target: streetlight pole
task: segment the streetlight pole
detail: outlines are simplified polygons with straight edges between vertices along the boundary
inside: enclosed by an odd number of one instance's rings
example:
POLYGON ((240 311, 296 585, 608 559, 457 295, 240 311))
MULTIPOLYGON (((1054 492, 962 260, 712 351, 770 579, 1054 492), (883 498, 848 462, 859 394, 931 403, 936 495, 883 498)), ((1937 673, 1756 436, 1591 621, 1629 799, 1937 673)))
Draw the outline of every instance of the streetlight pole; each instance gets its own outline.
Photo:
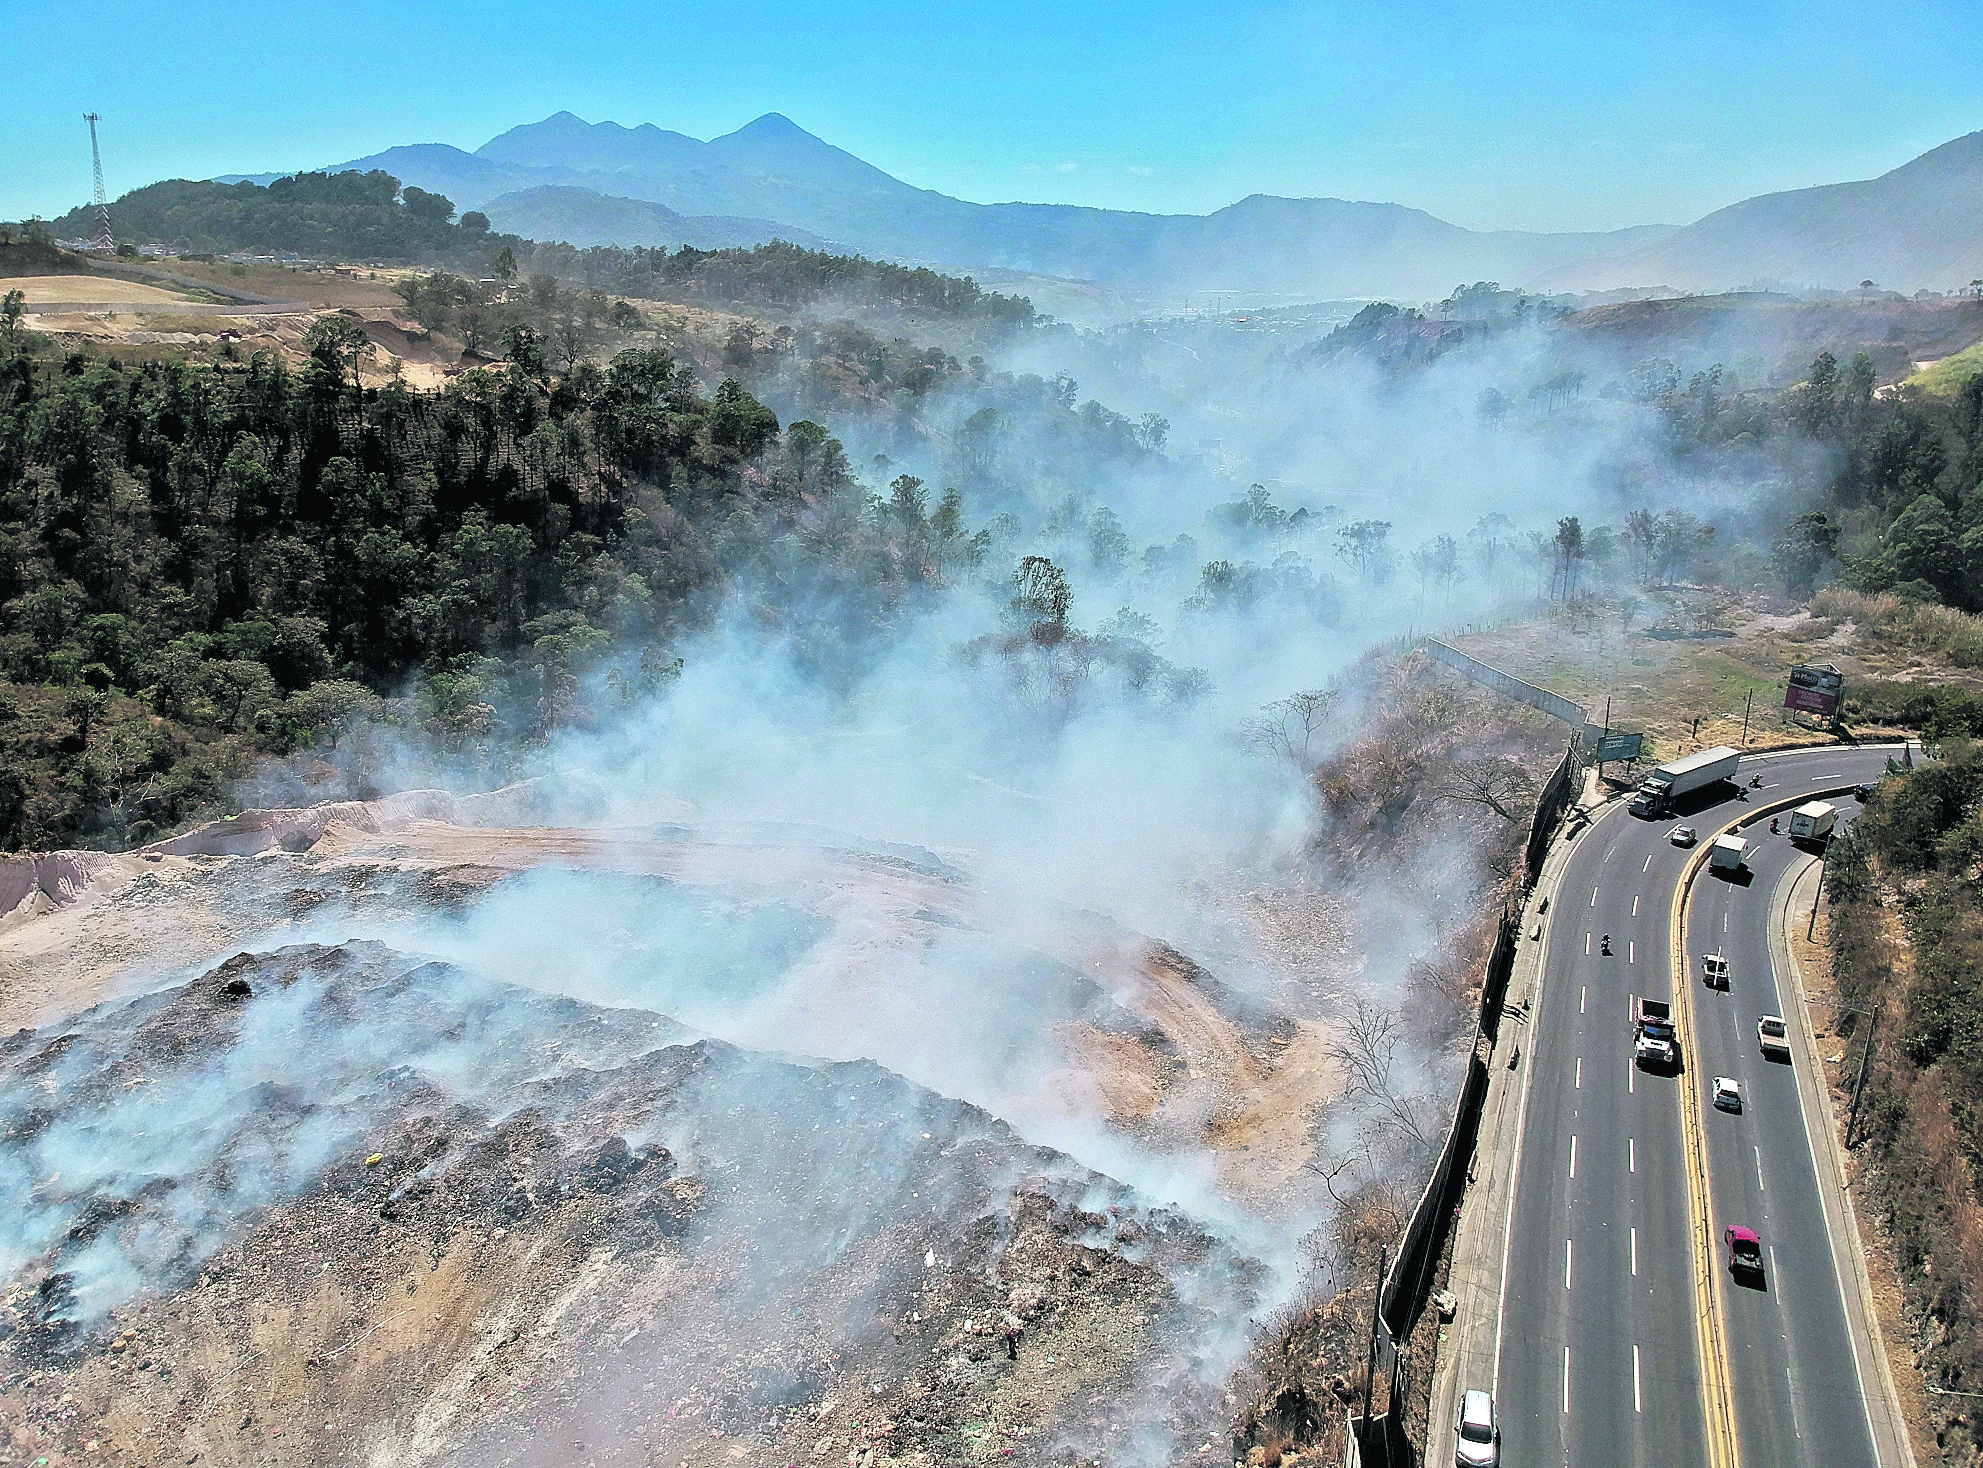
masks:
POLYGON ((1829 850, 1835 835, 1836 827, 1827 832, 1824 845, 1820 857, 1819 877, 1814 894, 1814 902, 1807 930, 1807 941, 1814 941, 1815 921, 1821 901, 1829 850))
POLYGON ((1853 1097, 1849 1114, 1845 1145, 1848 1151, 1853 1147, 1860 1102, 1876 1034, 1880 1006, 1876 1005, 1870 1011, 1867 1035, 1855 1083, 1853 1097))
POLYGON ((1854 1144, 1858 1113, 1875 1041, 1881 1005, 1869 1007, 1849 1005, 1821 998, 1807 998, 1807 1004, 1823 1004, 1837 1011, 1866 1017, 1868 1021, 1867 1034, 1856 1075, 1844 1144, 1849 1151, 1854 1144))

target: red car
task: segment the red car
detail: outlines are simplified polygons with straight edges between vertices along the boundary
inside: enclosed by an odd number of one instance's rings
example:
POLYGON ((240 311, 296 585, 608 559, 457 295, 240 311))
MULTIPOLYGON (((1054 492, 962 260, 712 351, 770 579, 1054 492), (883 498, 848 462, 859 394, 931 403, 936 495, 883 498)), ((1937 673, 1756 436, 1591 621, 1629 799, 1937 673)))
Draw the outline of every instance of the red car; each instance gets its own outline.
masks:
POLYGON ((1763 1266, 1760 1239, 1754 1230, 1742 1226, 1728 1225, 1724 1234, 1729 1254, 1729 1266, 1732 1273, 1761 1275, 1763 1266))

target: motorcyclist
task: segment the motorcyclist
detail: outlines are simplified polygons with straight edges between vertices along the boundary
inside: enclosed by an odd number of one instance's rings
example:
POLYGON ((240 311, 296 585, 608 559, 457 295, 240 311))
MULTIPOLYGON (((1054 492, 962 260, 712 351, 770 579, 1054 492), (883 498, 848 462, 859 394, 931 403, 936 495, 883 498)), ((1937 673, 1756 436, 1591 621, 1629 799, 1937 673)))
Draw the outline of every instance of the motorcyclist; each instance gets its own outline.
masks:
POLYGON ((1780 834, 1780 828, 1779 819, 1773 818, 1770 824, 1770 830, 1772 834, 1780 834))
POLYGON ((1607 956, 1611 955, 1611 940, 1608 933, 1602 936, 1600 946, 1602 955, 1607 956))

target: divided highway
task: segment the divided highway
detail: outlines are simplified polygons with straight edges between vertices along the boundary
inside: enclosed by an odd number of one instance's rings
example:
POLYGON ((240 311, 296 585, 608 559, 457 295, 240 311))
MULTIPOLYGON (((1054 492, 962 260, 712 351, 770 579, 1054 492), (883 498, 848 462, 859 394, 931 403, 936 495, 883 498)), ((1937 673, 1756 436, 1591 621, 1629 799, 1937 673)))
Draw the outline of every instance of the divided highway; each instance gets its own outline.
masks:
MULTIPOLYGON (((1576 841, 1545 922, 1540 991, 1521 1063, 1528 1067, 1505 1242, 1494 1372, 1505 1463, 1733 1468, 1729 1451, 1710 1444, 1704 1342, 1722 1341, 1741 1468, 1878 1468, 1811 1148, 1824 1143, 1822 1116, 1805 1123, 1793 1068, 1762 1059, 1755 1027, 1760 1015, 1785 1013, 1771 965, 1768 916, 1780 880, 1802 853, 1763 824, 1749 831, 1751 880, 1733 884, 1703 870, 1692 885, 1687 926, 1689 996, 1675 996, 1670 936, 1676 890, 1693 854, 1666 839, 1676 822, 1695 826, 1706 837, 1756 806, 1878 778, 1890 749, 1829 749, 1743 759, 1740 780, 1763 776, 1746 805, 1720 784, 1672 819, 1638 820, 1615 802, 1576 841), (1682 1070, 1675 1076, 1635 1068, 1630 1008, 1635 995, 1690 1002, 1682 1070), (1715 1254, 1703 1257, 1693 1223, 1683 1102, 1699 1099, 1715 1254), (1734 1285, 1718 1242, 1729 1222, 1756 1228, 1768 1268, 1761 1290, 1734 1285), (1699 984, 1699 953, 1724 949, 1734 978, 1726 994, 1699 984), (1695 1277, 1705 1263, 1726 1332, 1703 1330, 1695 1277), (1714 1076, 1741 1081, 1746 1107, 1736 1116, 1709 1105, 1714 1076)), ((1845 819, 1858 809, 1849 797, 1836 801, 1845 819)))

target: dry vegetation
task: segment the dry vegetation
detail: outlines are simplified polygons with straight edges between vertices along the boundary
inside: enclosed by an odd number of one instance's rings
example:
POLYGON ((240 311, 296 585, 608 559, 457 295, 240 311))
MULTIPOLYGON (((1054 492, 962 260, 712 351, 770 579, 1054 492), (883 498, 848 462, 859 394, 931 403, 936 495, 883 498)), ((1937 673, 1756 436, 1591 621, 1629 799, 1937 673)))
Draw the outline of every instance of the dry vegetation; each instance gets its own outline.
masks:
POLYGON ((1577 700, 1601 723, 1608 707, 1613 728, 1646 733, 1654 760, 1717 744, 1744 745, 1744 714, 1748 712, 1746 748, 1767 749, 1819 742, 1831 737, 1815 720, 1781 708, 1788 671, 1797 662, 1831 663, 1846 675, 1848 699, 1876 680, 1983 687, 1983 620, 1955 610, 1832 588, 1821 591, 1806 610, 1770 598, 1677 587, 1640 606, 1598 601, 1552 608, 1541 617, 1448 639, 1478 659, 1577 700))
MULTIPOLYGON (((1310 1271, 1302 1296, 1264 1332, 1248 1365, 1234 1441, 1250 1468, 1341 1462, 1346 1413, 1361 1412, 1371 1306, 1381 1251, 1395 1244, 1415 1203, 1450 1117, 1447 1095, 1414 1093, 1399 1080, 1402 1039, 1444 1056, 1439 1073, 1450 1079, 1472 1035, 1482 972, 1502 903, 1516 883, 1536 788, 1561 754, 1561 724, 1462 681, 1420 654, 1362 664, 1357 692, 1377 714, 1314 772, 1329 819, 1318 842, 1317 857, 1369 891, 1391 888, 1425 910, 1456 913, 1437 950, 1407 966, 1388 1007, 1351 999, 1334 1040, 1346 1080, 1337 1110, 1338 1131, 1351 1140, 1311 1164, 1317 1181, 1337 1205, 1329 1221, 1305 1242, 1310 1271)), ((1436 1318, 1428 1314, 1404 1349, 1404 1418, 1421 1439, 1436 1318)), ((1373 1390, 1373 1412, 1386 1413, 1388 1383, 1380 1376, 1373 1390)))

